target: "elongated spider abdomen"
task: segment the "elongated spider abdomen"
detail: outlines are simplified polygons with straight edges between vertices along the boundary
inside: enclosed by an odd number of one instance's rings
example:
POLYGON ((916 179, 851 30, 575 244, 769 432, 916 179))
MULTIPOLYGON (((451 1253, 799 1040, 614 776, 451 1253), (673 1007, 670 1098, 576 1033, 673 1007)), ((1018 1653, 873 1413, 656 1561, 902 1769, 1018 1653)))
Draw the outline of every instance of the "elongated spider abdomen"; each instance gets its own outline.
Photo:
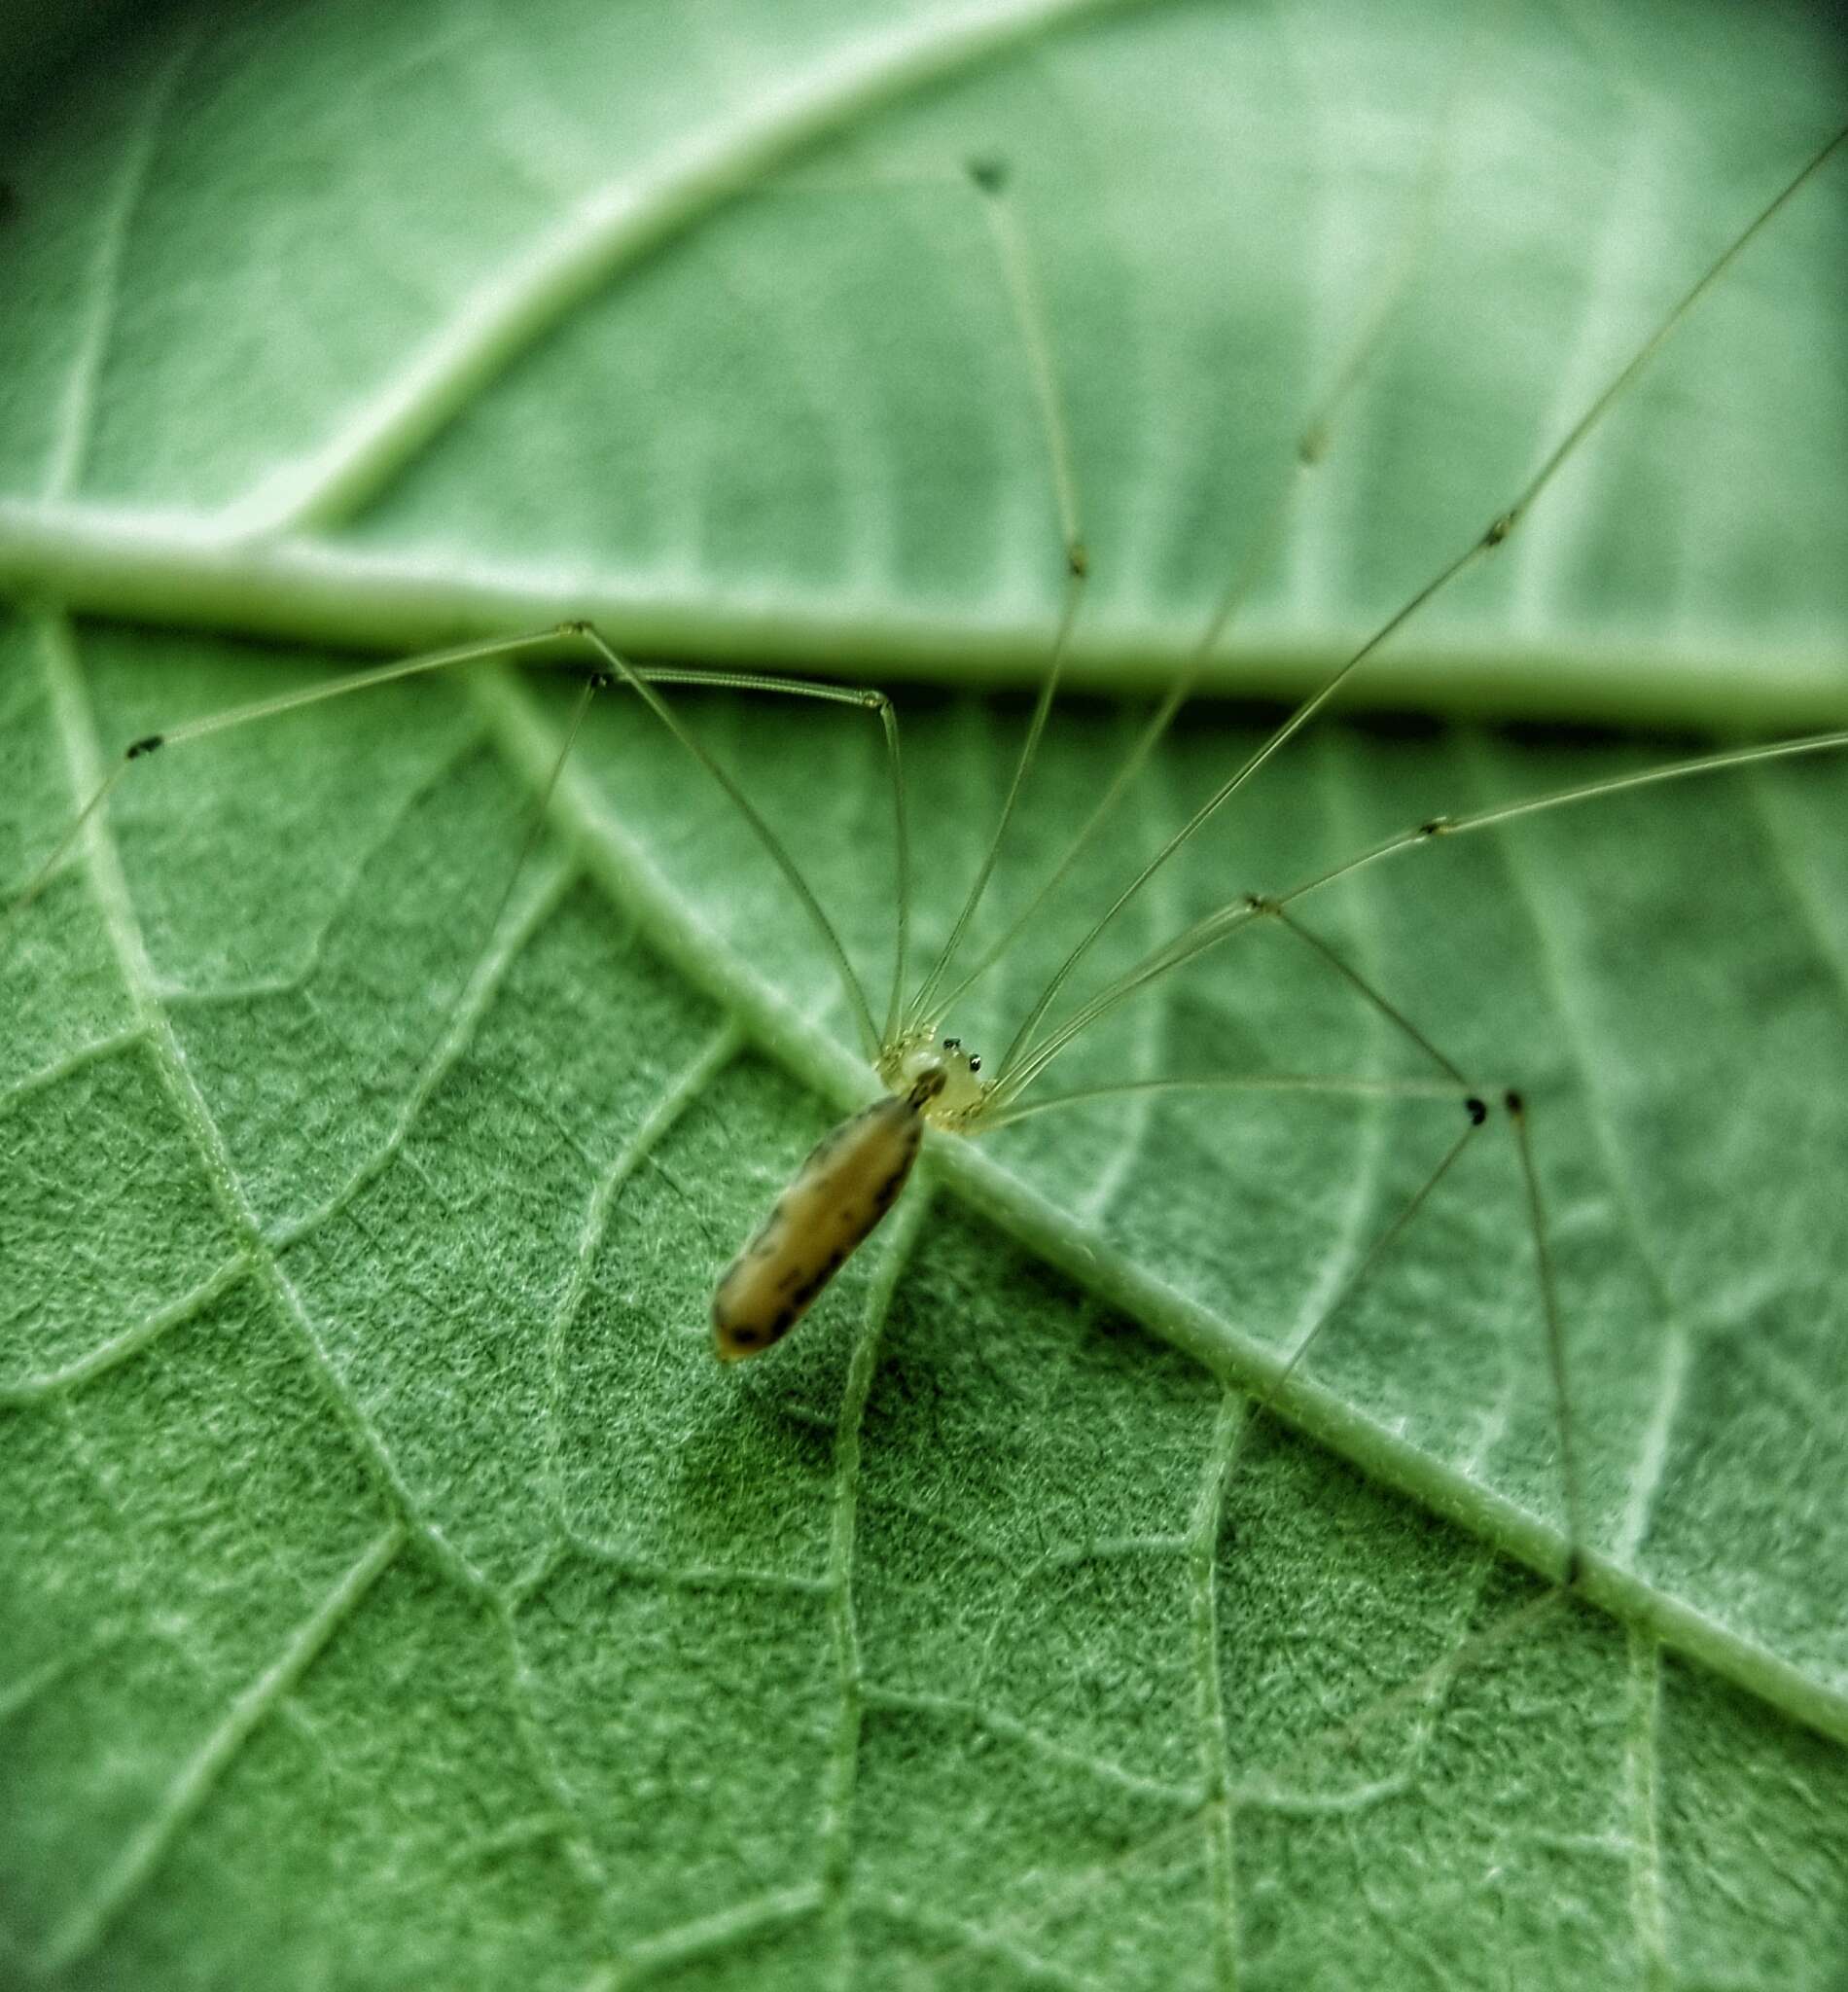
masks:
POLYGON ((767 1349, 791 1331, 849 1257, 882 1221, 909 1178, 922 1140, 925 1107, 943 1088, 941 1071, 923 1076, 905 1094, 893 1094, 859 1112, 830 1133, 806 1157, 762 1226, 721 1277, 713 1301, 714 1346, 721 1361, 735 1361, 767 1349))

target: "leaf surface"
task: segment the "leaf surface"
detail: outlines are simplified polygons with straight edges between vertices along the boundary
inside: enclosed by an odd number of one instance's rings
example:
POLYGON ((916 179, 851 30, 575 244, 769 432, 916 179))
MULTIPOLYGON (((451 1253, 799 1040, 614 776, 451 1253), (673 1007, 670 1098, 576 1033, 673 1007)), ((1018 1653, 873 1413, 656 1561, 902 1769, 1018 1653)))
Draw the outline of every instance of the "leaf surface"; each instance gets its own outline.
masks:
MULTIPOLYGON (((4 1454, 1 1930, 10 1974, 54 1984, 1023 1984, 1830 1982, 1848 1907, 1841 1158, 1848 1151, 1848 899, 1839 767, 1821 758, 1639 793, 1412 850, 1301 901, 1301 921, 1488 1093, 1528 1097, 1569 1351, 1587 1597, 1547 1601, 1567 1529, 1523 1178, 1499 1116, 1374 1258, 1463 1125, 1457 1101, 1391 1092, 1431 1061, 1311 948, 1265 924, 1124 1007, 1053 1068, 1059 1087, 1183 1074, 1350 1075, 1374 1090, 1129 1096, 934 1148, 928 1176, 783 1351, 722 1375, 705 1345, 710 1282, 806 1149, 870 1085, 827 957, 737 814, 620 692, 600 698, 518 872, 576 685, 478 667, 240 728, 137 765, 0 945, 4 1454), (1339 1301, 1276 1408, 1250 1399, 1339 1301)), ((1003 153, 1051 337, 1094 573, 1074 664, 1108 695, 1061 707, 980 928, 998 935, 1087 814, 1239 560, 1277 538, 1211 675, 1254 695, 1303 684, 1473 541, 1659 318, 1830 129, 1829 66, 1797 17, 1499 20, 1473 44, 1410 16, 1050 6, 958 10, 298 11, 176 15, 53 79, 16 156, 0 391, 0 566, 21 605, 0 635, 0 879, 28 878, 127 739, 325 677, 331 639, 373 649, 591 612, 641 652, 932 680, 902 701, 921 951, 943 937, 1006 791, 1026 707, 975 688, 1042 670, 1064 584, 1033 379, 965 160, 1003 153), (1367 363, 1306 478, 1296 445, 1354 354, 1367 363)), ((1668 744, 1463 723, 1475 711, 1789 725, 1840 717, 1845 585, 1840 172, 1791 203, 1626 394, 1509 541, 1383 653, 1366 702, 1432 714, 1314 729, 1149 886, 1084 963, 1085 991, 1240 891, 1285 889, 1409 823, 1648 767, 1668 744)), ((675 705, 797 853, 881 1009, 896 902, 879 736, 861 712, 712 694, 675 705)), ((1264 731, 1251 706, 1191 711, 1037 927, 946 1022, 996 1054, 1075 936, 1264 731)))

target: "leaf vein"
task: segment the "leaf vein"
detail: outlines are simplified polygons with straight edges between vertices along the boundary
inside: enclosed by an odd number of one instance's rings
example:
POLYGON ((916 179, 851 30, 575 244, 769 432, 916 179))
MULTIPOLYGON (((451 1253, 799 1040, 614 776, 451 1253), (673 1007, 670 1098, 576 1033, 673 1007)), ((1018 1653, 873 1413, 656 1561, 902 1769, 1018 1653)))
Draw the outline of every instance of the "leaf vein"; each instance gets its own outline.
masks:
POLYGON ((0 1383, 0 1405, 21 1407, 78 1387, 109 1371, 153 1344, 170 1330, 190 1322, 253 1271, 248 1256, 237 1253, 185 1294, 58 1368, 0 1383))
POLYGON ((565 1390, 563 1369, 566 1338, 579 1311, 615 1205, 622 1188, 688 1109, 737 1055, 743 1039, 734 1024, 721 1024, 686 1068, 669 1082, 594 1185, 586 1206, 566 1284, 549 1324, 545 1345, 546 1384, 542 1452, 549 1503, 563 1536, 575 1540, 566 1514, 559 1413, 565 1390))
POLYGON ((159 133, 180 78, 195 48, 200 22, 196 14, 183 25, 172 52, 151 79, 129 126, 117 184, 104 213, 90 269, 91 296, 61 400, 43 489, 46 498, 66 496, 79 479, 93 428, 96 395, 120 303, 121 266, 137 211, 148 185, 159 133))
POLYGON ((395 1521, 378 1534, 297 1629, 271 1663, 240 1691, 218 1724, 177 1772, 154 1809, 102 1871, 87 1897, 68 1913, 48 1941, 44 1960, 48 1969, 61 1969, 89 1952, 148 1883, 179 1834, 209 1799, 248 1738, 303 1675, 395 1560, 408 1540, 405 1528, 395 1521))
POLYGON ((1192 1584, 1191 1615, 1195 1672, 1201 1769, 1207 1802, 1202 1811, 1206 1872, 1211 1892, 1216 1978, 1224 1992, 1234 1992, 1238 1977, 1239 1925, 1233 1810, 1229 1800, 1231 1766, 1220 1666, 1221 1623, 1218 1589, 1218 1557, 1226 1492, 1251 1412, 1244 1397, 1229 1387, 1223 1392, 1192 1518, 1190 1551, 1192 1584))
POLYGON ((861 1690, 865 1708, 963 1720, 986 1732, 1052 1761, 1083 1771, 1085 1775, 1125 1794, 1197 1807, 1200 1792, 1151 1776, 1064 1742, 1009 1714, 963 1697, 867 1683, 861 1690))
MULTIPOLYGON (((202 1167, 210 1192, 229 1227, 243 1239, 245 1256, 260 1274, 281 1318, 295 1327, 316 1380, 405 1518, 430 1547, 442 1566, 466 1590, 479 1593, 485 1582, 433 1522, 422 1517, 381 1436, 344 1386, 293 1284, 289 1281, 236 1178, 227 1147, 192 1074, 157 992, 152 970, 105 816, 99 813, 87 826, 85 841, 90 880, 133 1012, 147 1030, 167 1098, 202 1167)), ((94 794, 102 757, 67 622, 53 612, 41 618, 39 625, 51 694, 77 795, 94 794)))
POLYGON ((834 1489, 829 1563, 829 1618, 840 1699, 834 1736, 824 1773, 820 1885, 843 1988, 853 1980, 852 1930, 848 1912, 852 1871, 852 1827, 863 1722, 864 1674, 853 1590, 857 1558, 862 1427, 892 1302, 930 1218, 932 1185, 922 1183, 900 1210, 869 1293, 862 1327, 856 1339, 842 1389, 835 1438, 834 1489))
POLYGON ((358 412, 351 422, 311 456, 286 465, 237 503, 219 522, 228 534, 246 538, 339 522, 353 516, 444 430, 472 398, 571 311, 622 271, 697 224, 751 182, 854 120, 923 90, 1069 18, 1131 0, 990 0, 925 23, 869 35, 781 88, 764 88, 731 126, 714 133, 695 130, 640 180, 613 179, 589 194, 471 298, 358 412))

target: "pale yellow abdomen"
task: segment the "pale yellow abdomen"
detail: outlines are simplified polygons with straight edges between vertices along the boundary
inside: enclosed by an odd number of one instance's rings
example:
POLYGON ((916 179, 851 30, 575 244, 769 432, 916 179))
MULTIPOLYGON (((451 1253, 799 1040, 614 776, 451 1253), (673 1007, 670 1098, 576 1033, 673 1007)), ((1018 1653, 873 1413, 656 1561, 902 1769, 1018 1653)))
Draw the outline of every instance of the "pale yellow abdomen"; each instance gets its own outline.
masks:
POLYGON ((723 1274, 714 1296, 713 1318, 716 1353, 724 1361, 737 1360, 770 1347, 793 1328, 850 1255, 879 1223, 908 1179, 924 1131, 919 1097, 889 1096, 843 1122, 811 1152, 756 1234, 723 1274))

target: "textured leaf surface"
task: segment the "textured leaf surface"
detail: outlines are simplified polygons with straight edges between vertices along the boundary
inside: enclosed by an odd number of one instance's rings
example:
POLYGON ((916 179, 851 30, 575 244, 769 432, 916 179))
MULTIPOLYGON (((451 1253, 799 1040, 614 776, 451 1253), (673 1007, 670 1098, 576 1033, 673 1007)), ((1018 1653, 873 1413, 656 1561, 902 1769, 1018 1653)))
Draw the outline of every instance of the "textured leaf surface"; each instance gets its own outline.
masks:
MULTIPOLYGON (((1320 1338, 1282 1421, 1246 1402, 1352 1277, 1456 1134, 1455 1102, 1227 1094, 1098 1104, 957 1147, 777 1356, 722 1376, 704 1340, 712 1272, 865 1077, 827 963, 738 821, 621 697, 604 698, 492 932, 572 692, 481 671, 377 692, 157 757, 125 782, 0 954, 5 1545, 0 1567, 0 1951, 7 1976, 61 1985, 1831 1983, 1848 1921, 1841 1159, 1848 1151, 1848 899, 1840 768, 1821 760, 1644 794, 1414 853, 1302 902, 1303 917, 1475 1079, 1531 1096, 1571 1349, 1592 1602, 1543 1604, 1564 1522, 1528 1227, 1507 1130, 1487 1128, 1320 1338)), ((1291 682, 1470 542, 1671 301, 1829 129, 1829 60, 1798 24, 1696 8, 1632 46, 1622 22, 1498 19, 1475 47, 1383 16, 1364 32, 1296 7, 934 11, 277 11, 178 17, 55 83, 16 157, 0 386, 0 561, 25 602, 0 635, 0 879, 24 878, 125 739, 321 675, 329 634, 372 644, 590 608, 646 646, 971 681, 1043 660, 1059 557, 1029 377, 961 160, 1005 150, 1046 289, 1097 577, 1084 661, 1117 689, 1162 680, 1289 480, 1295 440, 1384 298, 1395 306, 1221 667, 1245 688, 1291 682)), ((1840 716, 1844 521, 1838 179, 1780 216, 1503 551, 1383 664, 1377 696, 1521 709, 1840 716)), ((1437 721, 1318 729, 1137 902, 1086 970, 1093 982, 1240 889, 1284 887, 1407 822, 1649 765, 1664 749, 1437 721)), ((1244 937, 1076 1047, 1060 1085, 1191 1071, 1424 1076, 1417 1051, 1308 950, 1270 929, 1244 937)), ((683 705, 797 849, 875 988, 894 911, 878 738, 863 716, 727 696, 683 705)), ((961 689, 905 701, 923 938, 942 936, 1004 791, 1024 710, 961 689)), ((1249 715, 1205 712, 1171 740, 1121 825, 953 1025, 997 1049, 1079 924, 1260 735, 1249 715)), ((996 930, 1108 781, 1138 715, 1102 699, 1064 711, 997 888, 996 930)))

